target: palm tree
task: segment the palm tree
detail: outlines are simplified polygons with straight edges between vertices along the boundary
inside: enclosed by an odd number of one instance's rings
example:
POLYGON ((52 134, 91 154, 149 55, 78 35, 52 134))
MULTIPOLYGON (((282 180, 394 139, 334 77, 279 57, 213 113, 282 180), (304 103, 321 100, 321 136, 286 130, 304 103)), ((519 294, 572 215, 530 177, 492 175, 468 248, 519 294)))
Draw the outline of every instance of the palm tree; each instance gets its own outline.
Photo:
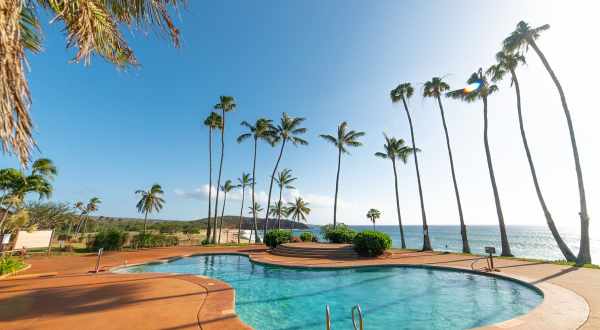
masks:
POLYGON ((308 145, 307 141, 297 136, 305 133, 307 129, 299 126, 305 121, 305 118, 295 117, 290 117, 285 113, 282 114, 279 125, 275 126, 273 140, 274 144, 281 142, 281 148, 274 168, 271 176, 267 204, 267 210, 265 220, 264 234, 266 234, 270 212, 269 211, 271 201, 271 197, 274 179, 287 141, 290 141, 294 146, 301 145, 308 145))
POLYGON ((209 130, 209 148, 208 146, 209 154, 209 180, 208 203, 208 213, 207 232, 206 236, 208 242, 211 236, 211 222, 212 192, 212 134, 214 129, 222 129, 223 125, 221 116, 215 112, 211 112, 211 114, 205 119, 204 124, 209 130))
POLYGON ((139 213, 144 213, 144 221, 142 245, 143 246, 145 242, 146 233, 147 225, 147 221, 148 213, 151 213, 155 211, 158 212, 163 208, 165 202, 162 197, 164 192, 159 184, 154 184, 146 191, 142 190, 138 190, 134 193, 141 196, 136 206, 139 213))
POLYGON ((366 216, 372 222, 373 226, 373 230, 375 230, 375 228, 376 220, 380 218, 381 214, 381 213, 379 210, 371 208, 367 213, 366 216))
POLYGON ((24 175, 22 172, 15 169, 4 169, 0 174, 0 179, 2 188, 6 193, 2 200, 8 202, 6 209, 0 221, 0 233, 2 233, 4 223, 11 208, 15 207, 24 201, 28 193, 37 193, 40 199, 49 198, 53 191, 53 187, 50 182, 57 173, 57 169, 51 160, 43 158, 36 160, 32 165, 30 175, 24 175))
POLYGON ((223 220, 226 203, 226 199, 228 192, 232 191, 234 189, 240 187, 236 185, 233 185, 231 180, 226 180, 223 186, 221 186, 221 190, 222 190, 224 194, 223 199, 223 203, 220 221, 219 225, 218 244, 220 244, 221 233, 223 224, 223 220))
POLYGON ((258 232, 256 223, 256 219, 259 213, 263 211, 263 209, 260 205, 259 203, 255 202, 250 206, 247 208, 250 210, 249 212, 253 217, 255 224, 254 235, 255 233, 255 243, 260 243, 261 241, 259 237, 258 239, 258 232))
POLYGON ((501 51, 496 54, 497 64, 492 66, 487 72, 492 76, 492 81, 497 82, 504 78, 506 74, 510 73, 511 81, 511 85, 514 85, 516 94, 517 111, 521 135, 529 166, 537 196, 545 216, 549 228, 560 250, 568 261, 575 261, 576 257, 561 237, 556 226, 542 194, 530 150, 524 127, 521 105, 520 87, 516 72, 516 68, 521 64, 525 64, 525 57, 521 54, 517 52, 510 52, 501 51))
POLYGON ((276 217, 277 217, 278 225, 278 229, 281 229, 280 222, 282 217, 285 217, 287 213, 285 212, 287 211, 285 206, 281 200, 280 200, 272 204, 269 210, 271 216, 276 217))
POLYGON ((470 253, 470 249, 467 234, 467 230, 463 215, 462 205, 459 193, 457 181, 455 172, 453 159, 448 130, 445 118, 444 110, 441 99, 442 94, 450 89, 450 86, 439 77, 433 77, 432 79, 424 84, 423 97, 431 97, 436 99, 439 107, 446 140, 452 178, 459 216, 461 236, 462 240, 462 253, 470 253))
POLYGON ((571 117, 564 92, 558 79, 545 56, 539 48, 535 40, 540 36, 541 32, 548 30, 551 27, 547 24, 536 28, 531 28, 525 21, 520 21, 517 25, 516 30, 509 35, 503 42, 503 47, 505 51, 510 52, 523 49, 527 50, 530 45, 539 57, 554 83, 560 96, 562 107, 566 118, 567 124, 569 130, 577 178, 580 201, 580 228, 581 232, 579 253, 577 257, 577 264, 582 265, 587 263, 591 263, 591 258, 589 234, 589 219, 582 172, 579 157, 578 149, 571 117))
MULTIPOLYGON (((393 103, 402 101, 409 124, 411 134, 412 148, 416 151, 416 147, 412 119, 407 104, 407 99, 413 96, 414 90, 410 83, 402 83, 390 92, 390 96, 393 103)), ((428 229, 427 219, 426 216, 421 182, 420 171, 419 169, 417 153, 413 153, 417 178, 419 196, 420 200, 421 211, 423 227, 423 251, 428 251, 432 250, 428 229)))
POLYGON ((406 247, 399 201, 398 183, 398 179, 396 165, 396 160, 399 160, 405 164, 406 164, 410 155, 415 152, 419 151, 405 145, 405 141, 402 139, 391 138, 384 134, 385 141, 384 148, 384 152, 379 152, 375 153, 375 156, 383 159, 390 159, 392 164, 394 176, 396 203, 401 242, 401 246, 404 250, 406 247))
POLYGON ((284 169, 280 171, 275 179, 276 182, 279 187, 279 198, 278 203, 274 204, 278 206, 277 213, 273 213, 277 218, 278 229, 282 228, 281 227, 281 217, 283 213, 282 204, 282 195, 284 189, 295 189, 295 187, 291 185, 297 178, 291 175, 291 169, 284 169))
POLYGON ((334 212, 333 225, 335 229, 337 222, 337 201, 339 185, 339 181, 341 160, 342 153, 349 154, 346 147, 357 147, 363 144, 357 139, 365 135, 365 132, 356 131, 352 130, 348 131, 348 124, 344 120, 338 127, 337 136, 327 135, 321 134, 320 137, 333 144, 338 150, 338 160, 336 180, 335 194, 334 203, 334 212))
POLYGON ((289 202, 287 209, 287 216, 291 216, 292 219, 299 223, 301 220, 305 222, 308 221, 306 217, 312 210, 308 207, 309 203, 304 201, 301 197, 296 197, 294 202, 289 202))
MULTIPOLYGON (((225 113, 235 110, 236 106, 235 99, 231 96, 220 96, 219 102, 213 107, 222 111, 221 120, 221 151, 217 184, 217 188, 215 201, 214 220, 216 229, 216 224, 218 212, 219 194, 219 188, 221 185, 221 178, 223 165, 225 142, 225 113)), ((212 237, 212 242, 214 245, 216 238, 216 231, 212 237)), ((210 186, 209 189, 213 189, 210 186)))
POLYGON ((23 166, 30 161, 31 151, 36 146, 32 134, 32 122, 29 112, 32 101, 26 76, 27 51, 34 54, 42 52, 42 32, 38 15, 54 17, 53 21, 64 22, 67 48, 76 48, 76 54, 73 62, 82 62, 86 65, 90 64, 93 55, 97 55, 119 67, 137 66, 138 62, 133 51, 129 46, 120 28, 125 25, 142 30, 156 30, 169 35, 175 46, 179 47, 179 32, 170 16, 174 9, 185 2, 181 0, 135 1, 60 1, 42 0, 36 1, 14 0, 2 0, 0 4, 0 73, 0 116, 0 138, 4 152, 15 153, 23 166))
POLYGON ((495 84, 490 84, 488 80, 489 74, 481 69, 471 75, 467 82, 470 86, 474 86, 474 90, 461 89, 446 93, 450 97, 462 100, 466 102, 474 102, 481 99, 483 103, 484 123, 484 144, 488 169, 494 196, 495 204, 499 223, 502 249, 501 256, 512 256, 508 239, 502 210, 492 162, 488 139, 488 115, 487 100, 489 96, 499 89, 495 84))
MULTIPOLYGON (((247 128, 251 132, 242 134, 237 138, 237 142, 240 143, 249 138, 253 138, 254 142, 252 178, 256 177, 256 169, 257 149, 258 141, 262 140, 272 145, 272 142, 274 134, 274 128, 271 120, 263 118, 259 118, 253 126, 244 120, 241 125, 247 128)), ((254 228, 255 234, 255 243, 261 243, 260 239, 258 236, 258 228, 256 214, 253 213, 254 228)), ((252 182, 252 205, 256 205, 255 196, 255 187, 256 181, 253 178, 252 182)))
POLYGON ((240 213, 240 217, 238 231, 238 244, 240 244, 241 231, 243 219, 243 211, 245 199, 245 191, 247 186, 252 184, 253 180, 248 173, 242 173, 242 175, 238 180, 239 184, 237 185, 241 188, 242 194, 241 206, 240 213))
POLYGON ((75 207, 76 207, 82 212, 79 216, 80 219, 79 224, 77 227, 76 233, 79 234, 80 232, 85 233, 85 228, 87 227, 88 217, 87 219, 88 214, 98 211, 98 204, 103 202, 97 197, 92 197, 84 207, 82 202, 75 203, 75 207), (82 219, 81 218, 82 216, 86 216, 82 219))

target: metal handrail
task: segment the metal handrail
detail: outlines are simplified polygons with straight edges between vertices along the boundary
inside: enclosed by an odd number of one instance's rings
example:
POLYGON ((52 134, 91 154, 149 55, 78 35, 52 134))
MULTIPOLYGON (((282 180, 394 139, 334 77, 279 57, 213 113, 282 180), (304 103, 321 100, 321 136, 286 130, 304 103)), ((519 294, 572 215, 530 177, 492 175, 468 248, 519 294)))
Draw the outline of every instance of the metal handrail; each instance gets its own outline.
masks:
POLYGON ((364 330, 363 318, 361 309, 360 305, 356 304, 352 309, 352 319, 354 330, 364 330), (355 317, 355 310, 358 311, 359 321, 359 327, 357 328, 355 317))
POLYGON ((329 305, 326 305, 326 330, 331 330, 331 320, 330 309, 329 305))

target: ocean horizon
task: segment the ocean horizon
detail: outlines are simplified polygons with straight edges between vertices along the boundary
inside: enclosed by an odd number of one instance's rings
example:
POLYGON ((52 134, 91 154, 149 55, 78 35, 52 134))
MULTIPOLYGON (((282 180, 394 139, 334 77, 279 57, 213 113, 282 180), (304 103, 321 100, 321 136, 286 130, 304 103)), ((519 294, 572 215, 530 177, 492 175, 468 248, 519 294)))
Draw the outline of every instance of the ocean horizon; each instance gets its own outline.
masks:
MULTIPOLYGON (((565 260, 558 247, 547 226, 523 225, 508 225, 507 233, 512 252, 515 257, 549 260, 565 260)), ((501 251, 499 229, 497 225, 472 225, 467 227, 467 233, 472 254, 484 254, 485 246, 495 246, 498 256, 501 251)), ((429 232, 433 249, 439 251, 462 252, 462 243, 459 225, 429 225, 429 232)), ((407 248, 418 249, 422 248, 422 225, 405 225, 404 230, 407 248)), ((579 249, 579 230, 575 228, 560 228, 560 232, 562 237, 576 255, 579 249)), ((401 248, 399 229, 397 225, 375 225, 376 230, 387 233, 392 239, 393 248, 401 248)), ((591 251, 593 262, 598 263, 600 256, 600 238, 591 230, 591 251)), ((373 225, 349 225, 353 230, 360 231, 373 229, 373 225)), ((323 238, 320 234, 320 227, 312 224, 309 230, 323 238)))

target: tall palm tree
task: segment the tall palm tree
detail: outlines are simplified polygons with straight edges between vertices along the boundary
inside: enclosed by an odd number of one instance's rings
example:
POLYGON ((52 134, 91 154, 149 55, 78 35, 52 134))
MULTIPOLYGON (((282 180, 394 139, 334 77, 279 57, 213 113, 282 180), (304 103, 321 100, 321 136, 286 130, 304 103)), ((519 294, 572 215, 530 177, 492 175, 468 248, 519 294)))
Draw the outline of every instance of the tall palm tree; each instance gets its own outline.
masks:
MULTIPOLYGON (((240 124, 249 130, 249 133, 242 134, 237 138, 237 142, 240 143, 252 137, 254 141, 253 157, 252 182, 252 205, 256 205, 255 194, 256 174, 257 144, 260 139, 272 145, 273 144, 274 128, 271 120, 263 118, 259 118, 254 125, 252 125, 245 121, 240 124)), ((256 213, 253 213, 253 217, 255 236, 255 243, 261 243, 260 239, 258 236, 258 227, 256 213)))
POLYGON ((278 206, 278 210, 274 214, 277 218, 278 229, 282 228, 281 227, 281 217, 284 213, 282 203, 282 195, 284 189, 295 189, 295 187, 291 185, 297 178, 292 176, 291 169, 284 169, 279 172, 275 180, 279 188, 279 198, 278 203, 274 204, 278 206))
POLYGON ((295 117, 290 117, 284 112, 279 123, 276 127, 275 125, 273 140, 274 144, 281 142, 281 148, 274 168, 271 176, 267 204, 267 210, 265 220, 264 234, 266 234, 269 218, 269 210, 271 202, 271 197, 274 179, 287 141, 290 141, 294 146, 301 145, 308 145, 307 141, 297 136, 305 133, 307 129, 299 126, 305 121, 305 118, 295 117))
POLYGON ((401 246, 404 250, 406 247, 405 238, 403 228, 399 200, 398 183, 398 179, 396 165, 396 160, 399 160, 405 164, 406 164, 410 155, 415 152, 419 151, 405 145, 405 141, 402 139, 391 138, 384 134, 385 141, 384 148, 384 152, 379 152, 375 153, 375 156, 383 159, 390 159, 392 164, 394 176, 395 189, 396 205, 401 241, 401 246))
MULTIPOLYGON (((409 124, 411 134, 412 148, 416 150, 416 145, 412 120, 407 104, 407 100, 413 95, 414 89, 410 83, 402 83, 390 92, 390 97, 393 103, 402 101, 409 124)), ((423 196, 420 172, 418 161, 417 153, 413 153, 417 178, 419 196, 420 200, 421 212, 423 227, 423 251, 428 251, 432 250, 428 228, 423 196)))
POLYGON ((215 112, 211 112, 211 114, 205 119, 204 124, 208 128, 209 132, 209 144, 208 148, 209 152, 209 180, 208 203, 208 213, 207 232, 206 236, 208 242, 210 239, 212 231, 211 221, 212 193, 212 134, 214 129, 222 129, 223 125, 221 116, 215 112))
POLYGON ((2 187, 4 190, 7 204, 6 209, 0 221, 0 233, 2 232, 4 223, 8 215, 8 211, 24 201, 26 196, 30 193, 37 193, 40 199, 49 198, 54 190, 51 182, 57 173, 57 169, 51 160, 43 158, 37 160, 32 164, 30 174, 26 175, 21 171, 14 169, 4 169, 0 174, 0 181, 2 181, 2 187))
POLYGON ((78 235, 80 232, 85 233, 86 231, 87 224, 88 220, 88 215, 98 210, 98 206, 101 202, 100 198, 96 197, 92 197, 85 206, 85 212, 82 214, 85 216, 82 221, 80 221, 79 225, 76 231, 78 235))
POLYGON ((220 221, 219 225, 218 244, 220 244, 221 235, 223 223, 224 213, 227 199, 227 194, 234 189, 239 187, 237 185, 233 185, 231 180, 226 180, 223 186, 221 186, 221 190, 223 191, 223 203, 220 221))
POLYGON ((574 128, 564 92, 558 79, 545 56, 538 46, 535 40, 540 37, 541 32, 548 30, 551 27, 547 24, 536 28, 531 28, 526 22, 520 21, 517 25, 516 30, 509 35, 503 42, 503 46, 504 50, 509 52, 523 49, 527 50, 530 45, 539 57, 554 83, 560 96, 562 107, 566 118, 567 124, 569 130, 577 178, 580 201, 580 228, 581 232, 579 253, 577 257, 577 264, 582 265, 587 263, 591 263, 591 258, 589 232, 589 219, 582 172, 579 158, 579 154, 575 136, 574 128))
POLYGON ((133 1, 64 1, 42 0, 35 1, 19 0, 2 0, 0 7, 0 73, 0 116, 0 136, 3 152, 15 153, 23 166, 30 161, 31 151, 36 145, 32 135, 32 121, 29 114, 32 101, 26 76, 27 50, 34 55, 42 51, 42 32, 38 15, 54 17, 53 22, 63 22, 67 48, 76 48, 76 54, 73 62, 82 62, 86 65, 90 64, 93 55, 97 55, 119 67, 137 66, 138 62, 133 51, 129 46, 120 27, 124 26, 133 27, 140 30, 155 30, 169 35, 175 46, 179 46, 179 31, 175 26, 171 17, 173 10, 186 1, 179 0, 133 1))
POLYGON ((516 68, 521 64, 525 64, 525 57, 518 52, 510 52, 501 51, 496 54, 497 64, 489 68, 489 73, 492 77, 492 81, 496 82, 502 80, 506 75, 510 73, 511 83, 515 88, 517 109, 520 131, 531 174, 538 199, 543 211, 549 228, 560 250, 568 261, 575 261, 576 257, 561 237, 556 226, 542 194, 530 150, 524 127, 524 123, 522 115, 520 85, 516 73, 516 68))
POLYGON ((442 120, 446 142, 452 178, 459 216, 460 228, 462 243, 462 253, 470 253, 470 249, 467 234, 467 230, 464 219, 461 200, 460 198, 456 176, 455 171, 453 158, 449 135, 445 117, 444 109, 442 104, 441 97, 445 92, 450 90, 450 86, 439 77, 433 77, 432 79, 424 84, 423 97, 428 97, 435 98, 438 104, 442 120))
MULTIPOLYGON (((219 102, 213 107, 216 109, 221 110, 221 125, 222 125, 220 129, 221 133, 221 151, 217 184, 217 188, 215 200, 214 220, 216 229, 216 224, 218 212, 219 198, 219 188, 221 185, 221 178, 223 165, 225 144, 225 124, 226 126, 225 117, 226 113, 235 110, 236 106, 235 99, 231 96, 220 96, 219 102)), ((212 242, 214 245, 216 238, 216 231, 212 236, 212 242)), ((213 189, 210 186, 209 189, 213 189)))
POLYGON ((367 212, 366 217, 372 222, 373 226, 373 230, 375 230, 375 228, 376 220, 380 218, 381 217, 381 213, 379 210, 372 208, 367 212))
POLYGON ((338 127, 337 136, 322 134, 321 133, 320 137, 333 144, 338 150, 338 162, 337 167, 336 182, 334 204, 334 212, 333 225, 335 229, 337 222, 337 201, 339 185, 339 181, 341 160, 342 153, 349 154, 346 148, 349 147, 357 147, 363 144, 357 139, 365 135, 365 133, 360 131, 348 130, 348 124, 344 120, 338 127))
POLYGON ((138 190, 134 193, 141 196, 136 206, 139 213, 144 213, 144 219, 143 236, 142 245, 144 245, 145 241, 147 226, 147 221, 148 213, 156 212, 160 212, 164 205, 165 201, 162 197, 164 194, 164 192, 159 184, 153 184, 147 191, 143 190, 138 190))
POLYGON ((502 210, 492 162, 488 139, 488 97, 499 89, 497 86, 489 82, 489 74, 481 69, 471 75, 467 82, 474 89, 460 89, 446 93, 450 97, 462 100, 466 102, 474 102, 480 99, 483 103, 484 125, 484 144, 488 169, 491 182, 500 230, 502 250, 501 256, 512 256, 508 239, 502 210))
POLYGON ((296 197, 294 202, 288 202, 287 212, 287 216, 291 216, 291 217, 297 224, 301 221, 307 222, 307 215, 310 214, 311 210, 308 206, 310 203, 306 202, 300 197, 296 197))
POLYGON ((242 193, 240 216, 238 230, 238 244, 240 244, 241 231, 243 220, 243 211, 245 199, 245 191, 247 186, 252 184, 253 180, 248 173, 242 173, 242 175, 238 180, 238 185, 241 189, 242 193))

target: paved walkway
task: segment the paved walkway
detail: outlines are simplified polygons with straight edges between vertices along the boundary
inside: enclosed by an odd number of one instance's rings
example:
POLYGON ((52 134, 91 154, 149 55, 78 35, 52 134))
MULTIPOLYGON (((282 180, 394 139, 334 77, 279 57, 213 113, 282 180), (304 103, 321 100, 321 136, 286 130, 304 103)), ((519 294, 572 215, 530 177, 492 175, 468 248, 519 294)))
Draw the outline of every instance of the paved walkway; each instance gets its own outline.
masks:
MULTIPOLYGON (((195 276, 144 274, 115 274, 108 272, 97 274, 88 274, 95 264, 95 255, 75 255, 73 256, 35 257, 28 259, 31 268, 19 274, 16 278, 0 280, 0 329, 186 329, 249 329, 234 314, 234 293, 232 288, 224 282, 195 276)), ((540 321, 534 324, 518 319, 500 324, 501 328, 520 329, 576 329, 575 323, 584 323, 580 329, 600 329, 600 270, 586 269, 498 258, 497 265, 502 275, 520 278, 540 287, 553 290, 550 296, 562 296, 568 299, 580 299, 576 306, 559 301, 544 300, 543 308, 537 308, 525 316, 540 321), (544 323, 545 318, 549 320, 562 313, 578 315, 586 302, 590 309, 589 318, 579 320, 566 318, 556 323, 544 323)), ((226 248, 180 247, 127 252, 110 252, 105 254, 102 265, 106 269, 122 265, 193 254, 233 252, 247 254, 256 262, 309 267, 341 267, 382 264, 417 264, 472 269, 485 267, 485 262, 472 256, 452 254, 396 251, 386 258, 353 260, 340 260, 284 257, 267 254, 261 245, 245 248, 226 248)))

